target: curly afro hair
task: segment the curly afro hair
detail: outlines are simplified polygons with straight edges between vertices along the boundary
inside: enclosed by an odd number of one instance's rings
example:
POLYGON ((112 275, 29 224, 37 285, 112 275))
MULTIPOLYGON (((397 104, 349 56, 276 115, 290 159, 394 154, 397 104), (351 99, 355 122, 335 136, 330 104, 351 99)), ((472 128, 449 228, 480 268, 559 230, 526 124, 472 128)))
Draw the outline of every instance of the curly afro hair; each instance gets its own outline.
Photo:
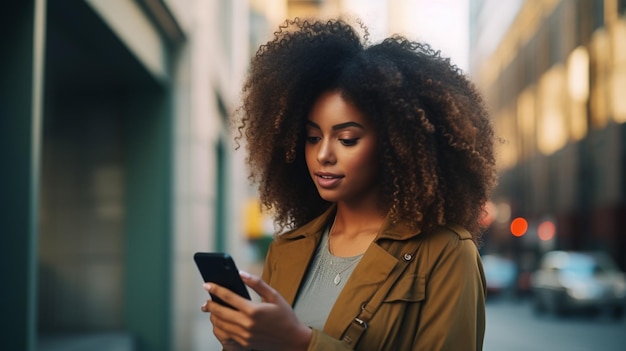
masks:
POLYGON ((280 228, 301 226, 325 211, 331 204, 320 197, 308 173, 304 155, 305 125, 311 107, 321 94, 330 90, 337 90, 369 118, 377 128, 380 148, 381 196, 393 221, 402 221, 415 228, 426 230, 449 222, 460 224, 472 232, 476 242, 482 231, 479 220, 483 214, 484 206, 496 181, 494 150, 494 133, 482 98, 475 87, 460 70, 427 44, 411 41, 401 36, 394 36, 374 45, 369 45, 367 28, 359 22, 355 27, 343 20, 320 21, 295 19, 286 21, 274 35, 273 40, 260 47, 252 61, 250 72, 244 85, 237 140, 245 138, 251 180, 258 183, 261 204, 272 211, 280 228))

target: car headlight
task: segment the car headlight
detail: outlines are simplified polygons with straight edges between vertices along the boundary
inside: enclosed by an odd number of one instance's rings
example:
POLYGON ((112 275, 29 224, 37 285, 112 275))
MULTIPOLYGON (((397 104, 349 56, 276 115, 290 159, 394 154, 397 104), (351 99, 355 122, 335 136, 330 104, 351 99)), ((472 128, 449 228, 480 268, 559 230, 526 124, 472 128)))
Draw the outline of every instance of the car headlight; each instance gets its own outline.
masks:
POLYGON ((566 289, 567 293, 571 298, 579 300, 590 299, 596 298, 602 295, 602 289, 599 287, 592 284, 583 284, 579 283, 571 286, 566 289))
POLYGON ((567 291, 568 295, 572 298, 578 300, 593 298, 592 293, 589 289, 578 287, 576 288, 568 288, 567 291))

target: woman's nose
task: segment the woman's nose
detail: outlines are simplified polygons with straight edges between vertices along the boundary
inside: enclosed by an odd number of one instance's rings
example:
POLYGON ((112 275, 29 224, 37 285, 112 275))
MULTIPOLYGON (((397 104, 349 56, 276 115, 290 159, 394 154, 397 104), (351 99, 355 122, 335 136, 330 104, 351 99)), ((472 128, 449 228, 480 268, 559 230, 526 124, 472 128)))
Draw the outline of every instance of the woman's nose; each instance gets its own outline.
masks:
POLYGON ((319 148, 317 154, 317 159, 320 164, 332 164, 336 162, 336 159, 332 147, 328 138, 326 138, 319 143, 319 148))

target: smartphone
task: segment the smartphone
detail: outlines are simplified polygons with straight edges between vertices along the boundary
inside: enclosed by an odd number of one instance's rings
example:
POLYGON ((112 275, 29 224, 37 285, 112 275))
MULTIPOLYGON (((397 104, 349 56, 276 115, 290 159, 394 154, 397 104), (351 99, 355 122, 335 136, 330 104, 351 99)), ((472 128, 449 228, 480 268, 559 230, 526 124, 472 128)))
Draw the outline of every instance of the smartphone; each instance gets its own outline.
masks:
MULTIPOLYGON (((230 290, 247 299, 251 299, 246 286, 240 276, 237 268, 232 257, 228 253, 202 252, 196 252, 194 255, 194 260, 199 270, 204 282, 214 282, 230 290)), ((211 294, 211 299, 216 302, 228 307, 234 308, 219 298, 211 294)))

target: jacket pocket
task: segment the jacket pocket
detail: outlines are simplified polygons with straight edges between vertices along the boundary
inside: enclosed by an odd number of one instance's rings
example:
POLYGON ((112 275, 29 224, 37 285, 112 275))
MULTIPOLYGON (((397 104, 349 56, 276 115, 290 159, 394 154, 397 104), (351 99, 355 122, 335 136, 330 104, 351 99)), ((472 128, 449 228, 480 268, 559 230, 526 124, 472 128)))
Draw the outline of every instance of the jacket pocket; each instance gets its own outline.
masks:
POLYGON ((409 274, 399 278, 399 279, 390 291, 384 301, 385 302, 397 302, 395 301, 414 302, 424 300, 426 287, 426 279, 425 275, 409 274))

